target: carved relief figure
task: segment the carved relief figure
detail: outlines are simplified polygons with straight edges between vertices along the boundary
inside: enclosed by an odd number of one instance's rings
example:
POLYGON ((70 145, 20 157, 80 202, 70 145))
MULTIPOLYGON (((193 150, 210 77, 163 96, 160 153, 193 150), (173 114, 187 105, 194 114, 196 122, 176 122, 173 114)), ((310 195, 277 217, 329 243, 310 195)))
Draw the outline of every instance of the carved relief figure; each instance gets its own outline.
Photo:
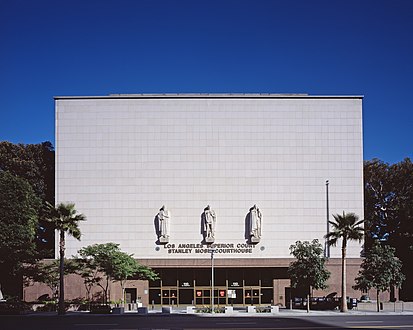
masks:
POLYGON ((205 237, 206 242, 213 242, 214 240, 215 232, 216 216, 215 211, 211 209, 209 205, 204 209, 203 218, 203 230, 205 237))
POLYGON ((251 242, 259 242, 262 233, 261 231, 262 219, 262 215, 259 209, 255 204, 254 206, 250 208, 250 212, 249 231, 251 239, 251 242))
POLYGON ((161 243, 167 243, 169 240, 169 228, 170 214, 166 207, 167 206, 162 206, 159 211, 158 215, 157 216, 159 223, 159 239, 161 243))

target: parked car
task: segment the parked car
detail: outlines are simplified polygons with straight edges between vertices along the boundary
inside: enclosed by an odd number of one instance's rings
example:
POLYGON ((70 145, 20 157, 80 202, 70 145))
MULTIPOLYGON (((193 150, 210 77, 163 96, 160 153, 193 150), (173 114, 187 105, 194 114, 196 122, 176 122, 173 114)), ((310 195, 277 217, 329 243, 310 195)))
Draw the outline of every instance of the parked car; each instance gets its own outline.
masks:
POLYGON ((359 300, 359 302, 363 303, 368 302, 372 302, 369 296, 365 295, 362 295, 359 300))
MULTIPOLYGON (((341 298, 335 297, 310 297, 310 309, 315 310, 333 310, 339 308, 340 304, 341 298)), ((297 309, 307 309, 307 298, 295 297, 292 301, 292 308, 297 309)), ((357 307, 357 298, 351 298, 347 297, 347 303, 348 309, 352 309, 357 307)), ((287 308, 289 308, 289 302, 287 302, 287 308)))

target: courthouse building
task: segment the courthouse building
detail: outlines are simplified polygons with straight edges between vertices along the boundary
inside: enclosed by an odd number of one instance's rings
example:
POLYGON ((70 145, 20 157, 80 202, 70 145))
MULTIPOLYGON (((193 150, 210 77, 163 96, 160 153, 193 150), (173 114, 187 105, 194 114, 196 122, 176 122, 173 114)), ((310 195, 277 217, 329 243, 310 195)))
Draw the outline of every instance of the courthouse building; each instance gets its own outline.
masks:
MULTIPOLYGON (((211 248, 213 248, 215 304, 250 305, 285 304, 289 294, 288 266, 292 259, 288 248, 297 241, 319 239, 323 245, 327 228, 327 217, 344 212, 355 212, 363 220, 363 179, 362 96, 312 96, 304 94, 117 94, 108 96, 56 97, 56 202, 75 202, 77 210, 87 216, 87 221, 81 223, 82 241, 67 238, 67 256, 76 255, 79 249, 90 244, 112 242, 119 243, 122 250, 133 255, 141 263, 156 269, 161 279, 154 282, 129 280, 126 292, 129 300, 158 305, 209 305, 211 301, 211 248)), ((322 296, 335 292, 340 293, 340 246, 330 248, 328 266, 332 273, 327 291, 314 293, 322 296)), ((352 241, 348 248, 348 288, 350 296, 360 296, 350 288, 360 263, 361 244, 352 241)), ((81 281, 68 282, 67 295, 79 296, 81 281)))

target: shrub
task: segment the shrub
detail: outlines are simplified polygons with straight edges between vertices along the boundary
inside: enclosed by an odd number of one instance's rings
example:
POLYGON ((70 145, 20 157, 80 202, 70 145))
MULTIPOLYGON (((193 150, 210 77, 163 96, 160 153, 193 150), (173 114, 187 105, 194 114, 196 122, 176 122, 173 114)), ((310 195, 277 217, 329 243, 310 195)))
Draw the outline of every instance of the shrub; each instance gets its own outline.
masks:
POLYGON ((12 297, 14 298, 8 298, 6 302, 0 303, 0 315, 15 315, 24 314, 29 312, 32 311, 32 306, 22 301, 18 298, 16 297, 12 297))
POLYGON ((110 314, 111 312, 111 306, 109 305, 91 305, 90 308, 90 313, 97 314, 110 314))

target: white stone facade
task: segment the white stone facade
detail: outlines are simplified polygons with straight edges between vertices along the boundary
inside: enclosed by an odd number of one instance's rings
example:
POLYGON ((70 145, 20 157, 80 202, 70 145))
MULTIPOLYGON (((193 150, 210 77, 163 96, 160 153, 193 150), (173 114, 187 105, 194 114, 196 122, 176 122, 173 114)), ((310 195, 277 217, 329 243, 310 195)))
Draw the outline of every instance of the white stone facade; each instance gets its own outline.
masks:
MULTIPOLYGON (((330 220, 335 213, 354 212, 363 219, 362 96, 256 95, 224 95, 118 95, 103 97, 56 97, 56 202, 74 202, 78 211, 87 215, 87 221, 81 224, 82 237, 81 242, 67 238, 67 256, 75 255, 78 249, 89 244, 111 242, 119 243, 121 248, 139 259, 198 258, 209 259, 209 253, 195 253, 195 246, 202 243, 201 226, 201 214, 208 204, 216 213, 215 244, 228 244, 219 253, 219 258, 289 258, 289 245, 299 240, 323 239, 326 229, 326 180, 329 180, 330 220), (262 213, 262 234, 259 243, 245 251, 232 251, 247 244, 245 220, 249 210, 255 203, 262 213), (171 214, 169 244, 194 244, 183 247, 179 253, 158 243, 154 224, 155 218, 162 205, 166 205, 171 214)), ((347 256, 360 257, 360 245, 351 241, 347 256)), ((338 247, 331 250, 331 257, 340 257, 340 251, 338 247)))

